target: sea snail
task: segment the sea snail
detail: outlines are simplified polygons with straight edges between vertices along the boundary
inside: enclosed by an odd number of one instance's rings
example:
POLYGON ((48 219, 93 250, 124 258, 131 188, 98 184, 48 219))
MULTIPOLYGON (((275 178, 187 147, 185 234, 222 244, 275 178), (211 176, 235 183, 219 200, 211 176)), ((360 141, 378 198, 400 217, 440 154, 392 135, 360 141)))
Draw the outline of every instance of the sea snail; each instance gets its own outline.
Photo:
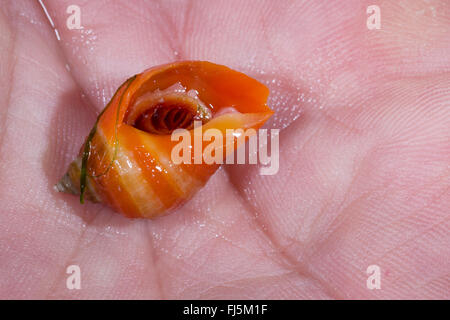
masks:
MULTIPOLYGON (((154 218, 182 204, 194 195, 217 169, 220 164, 194 163, 173 163, 171 156, 171 150, 178 142, 170 138, 176 129, 185 129, 194 142, 194 123, 199 123, 201 132, 210 128, 218 129, 225 135, 227 129, 259 129, 273 113, 266 104, 269 91, 264 85, 246 75, 223 66, 204 61, 185 61, 154 67, 130 78, 121 85, 100 115, 85 141, 77 158, 70 164, 66 173, 54 188, 58 191, 80 195, 80 202, 83 203, 85 198, 94 202, 103 202, 129 218, 154 218)), ((225 148, 225 138, 222 153, 224 158, 238 143, 233 144, 233 148, 225 148)))

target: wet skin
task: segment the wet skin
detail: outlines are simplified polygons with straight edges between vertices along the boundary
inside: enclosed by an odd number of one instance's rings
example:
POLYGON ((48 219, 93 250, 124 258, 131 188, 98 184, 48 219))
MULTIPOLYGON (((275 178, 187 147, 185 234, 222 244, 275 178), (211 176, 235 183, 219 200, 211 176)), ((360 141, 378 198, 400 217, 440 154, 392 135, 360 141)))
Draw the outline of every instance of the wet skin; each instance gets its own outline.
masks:
POLYGON ((91 1, 80 4, 82 30, 68 30, 66 24, 68 1, 44 1, 61 37, 59 42, 38 1, 1 1, 0 19, 0 298, 294 298, 450 298, 450 37, 450 9, 448 1, 409 1, 403 6, 396 1, 381 2, 381 29, 368 31, 366 7, 372 2, 356 1, 241 1, 197 1, 178 3, 167 1, 91 1), (218 171, 199 195, 175 213, 153 221, 127 219, 98 204, 80 205, 76 197, 55 193, 52 187, 75 155, 98 114, 118 86, 131 75, 157 64, 186 59, 207 60, 230 66, 266 83, 271 91, 270 106, 277 112, 265 127, 280 128, 280 170, 275 176, 259 176, 257 166, 227 166, 218 171), (80 265, 82 290, 66 289, 67 266, 80 265), (368 290, 366 268, 372 264, 381 267, 381 290, 368 290))

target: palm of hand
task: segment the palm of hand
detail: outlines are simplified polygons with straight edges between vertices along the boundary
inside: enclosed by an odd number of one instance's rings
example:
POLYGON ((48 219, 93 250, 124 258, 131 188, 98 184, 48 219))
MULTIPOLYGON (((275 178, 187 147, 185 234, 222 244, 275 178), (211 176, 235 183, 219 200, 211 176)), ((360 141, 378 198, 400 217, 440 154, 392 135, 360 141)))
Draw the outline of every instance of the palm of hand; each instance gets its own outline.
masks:
POLYGON ((30 2, 3 4, 0 17, 2 73, 0 127, 1 186, 0 297, 5 298, 388 298, 447 298, 450 272, 449 166, 450 152, 450 79, 449 7, 443 2, 433 10, 412 0, 407 9, 388 3, 383 8, 383 28, 369 32, 365 26, 365 8, 359 1, 343 4, 276 4, 271 1, 175 4, 130 2, 91 2, 81 5, 83 30, 69 30, 65 27, 66 9, 72 1, 48 1, 47 6, 62 39, 58 42, 39 4, 30 2), (233 166, 220 169, 196 198, 175 213, 154 221, 128 220, 101 205, 80 205, 77 198, 55 193, 52 188, 82 143, 97 115, 122 80, 149 67, 179 59, 208 60, 238 69, 266 83, 271 90, 270 105, 277 113, 267 127, 283 128, 280 137, 280 170, 275 176, 259 176, 255 166, 233 166), (82 290, 66 289, 66 267, 72 264, 81 266, 82 290), (375 264, 381 267, 382 290, 367 290, 367 266, 375 264))

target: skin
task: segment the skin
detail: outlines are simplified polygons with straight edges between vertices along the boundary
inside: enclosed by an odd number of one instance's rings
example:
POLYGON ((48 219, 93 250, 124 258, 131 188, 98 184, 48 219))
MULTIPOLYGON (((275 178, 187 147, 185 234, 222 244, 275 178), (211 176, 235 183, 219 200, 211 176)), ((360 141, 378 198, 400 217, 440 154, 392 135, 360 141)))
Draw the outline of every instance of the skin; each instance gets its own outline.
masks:
POLYGON ((263 1, 51 1, 44 1, 61 37, 58 41, 38 1, 0 1, 0 299, 26 298, 89 299, 96 298, 283 299, 450 299, 450 36, 450 7, 447 1, 263 1), (127 219, 99 204, 80 205, 77 197, 55 193, 52 188, 76 154, 99 113, 120 84, 130 76, 154 65, 185 59, 208 60, 235 68, 267 84, 271 91, 269 105, 277 112, 265 127, 280 129, 280 170, 275 176, 259 176, 257 165, 222 167, 194 199, 176 212, 153 221, 127 219), (366 29, 366 7, 374 3, 381 7, 381 30, 366 29), (66 7, 71 4, 80 5, 83 30, 68 30, 66 7), (80 266, 82 290, 68 290, 66 268, 73 264, 80 266), (381 268, 381 290, 367 290, 367 266, 376 264, 381 268))

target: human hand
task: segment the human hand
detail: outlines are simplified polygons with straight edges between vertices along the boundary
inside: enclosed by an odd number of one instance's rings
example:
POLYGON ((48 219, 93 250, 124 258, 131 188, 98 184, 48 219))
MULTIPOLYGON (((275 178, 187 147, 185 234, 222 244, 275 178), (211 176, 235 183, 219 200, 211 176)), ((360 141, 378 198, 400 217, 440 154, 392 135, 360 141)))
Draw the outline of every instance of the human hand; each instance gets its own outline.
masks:
POLYGON ((0 204, 0 298, 186 298, 190 299, 417 298, 449 298, 450 270, 450 37, 450 8, 446 1, 408 1, 406 6, 393 2, 381 2, 381 30, 366 29, 366 7, 372 3, 364 1, 281 2, 267 1, 66 1, 44 1, 58 32, 58 41, 38 1, 3 1, 0 12, 1 105, 0 110, 0 204), (53 187, 79 149, 99 113, 124 79, 149 67, 177 60, 206 60, 226 65, 256 78, 270 88, 269 106, 277 112, 265 127, 280 128, 280 171, 274 176, 260 176, 256 165, 237 165, 222 167, 196 197, 173 214, 150 221, 127 219, 100 204, 80 204, 78 198, 54 192, 53 187), (66 289, 66 267, 77 264, 81 270, 81 290, 66 289), (81 7, 81 31, 66 28, 67 7, 73 4, 81 7), (381 270, 381 290, 368 290, 366 268, 377 264, 381 270))

